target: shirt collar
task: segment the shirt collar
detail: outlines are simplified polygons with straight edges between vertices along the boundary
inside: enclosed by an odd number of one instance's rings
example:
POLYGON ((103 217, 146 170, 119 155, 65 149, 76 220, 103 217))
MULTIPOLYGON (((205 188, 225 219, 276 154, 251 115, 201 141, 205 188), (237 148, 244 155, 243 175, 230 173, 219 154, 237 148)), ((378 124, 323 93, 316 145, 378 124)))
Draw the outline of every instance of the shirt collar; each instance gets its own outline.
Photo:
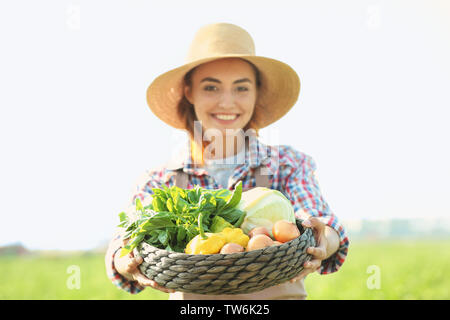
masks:
MULTIPOLYGON (((244 170, 247 171, 254 169, 262 165, 266 165, 268 168, 270 173, 274 175, 278 162, 278 156, 277 149, 264 144, 255 136, 251 135, 246 137, 247 145, 245 156, 245 163, 242 165, 245 166, 244 170)), ((196 168, 192 162, 190 141, 188 140, 184 149, 178 156, 172 159, 166 167, 169 171, 173 171, 181 169, 186 173, 199 176, 207 174, 206 168, 196 168)))

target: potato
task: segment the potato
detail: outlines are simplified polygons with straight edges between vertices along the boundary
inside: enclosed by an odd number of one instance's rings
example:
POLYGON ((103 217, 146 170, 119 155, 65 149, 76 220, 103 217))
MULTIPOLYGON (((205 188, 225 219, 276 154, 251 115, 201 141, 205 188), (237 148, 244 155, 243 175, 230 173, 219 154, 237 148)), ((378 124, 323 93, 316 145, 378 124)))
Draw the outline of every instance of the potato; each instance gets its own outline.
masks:
POLYGON ((272 245, 273 244, 273 240, 268 236, 264 234, 256 234, 258 235, 254 235, 249 241, 246 250, 249 251, 255 250, 267 247, 272 245))
POLYGON ((277 241, 273 241, 273 245, 272 243, 273 246, 284 244, 281 242, 277 241))
POLYGON ((267 228, 263 227, 256 227, 249 231, 248 236, 251 238, 256 235, 259 234, 264 234, 270 237, 270 234, 267 228))
POLYGON ((241 246, 241 245, 234 243, 228 243, 224 245, 220 251, 221 254, 228 254, 242 252, 244 251, 244 247, 241 246))
POLYGON ((273 225, 272 232, 275 239, 276 240, 283 243, 287 242, 296 238, 300 236, 300 232, 296 225, 293 223, 289 221, 285 220, 279 220, 273 225))

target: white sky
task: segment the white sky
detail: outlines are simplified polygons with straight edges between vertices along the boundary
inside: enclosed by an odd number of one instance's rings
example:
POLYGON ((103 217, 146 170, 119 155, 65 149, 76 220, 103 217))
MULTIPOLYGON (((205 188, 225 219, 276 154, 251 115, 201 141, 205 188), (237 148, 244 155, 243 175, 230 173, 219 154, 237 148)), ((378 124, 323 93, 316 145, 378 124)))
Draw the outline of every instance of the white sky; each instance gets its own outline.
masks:
POLYGON ((1 135, 0 180, 0 245, 20 240, 31 249, 69 249, 92 248, 109 237, 118 221, 117 215, 128 201, 134 182, 141 173, 168 160, 183 133, 170 128, 155 117, 146 105, 145 92, 151 81, 160 74, 184 63, 184 57, 195 32, 203 25, 215 22, 228 22, 240 25, 252 35, 256 44, 256 54, 285 61, 298 72, 302 85, 299 101, 288 115, 261 132, 271 142, 289 145, 312 156, 318 165, 317 175, 325 198, 340 219, 412 217, 445 217, 450 215, 450 152, 448 147, 450 111, 450 6, 447 1, 260 1, 39 1, 23 1, 1 1, 0 6, 0 131, 1 135))

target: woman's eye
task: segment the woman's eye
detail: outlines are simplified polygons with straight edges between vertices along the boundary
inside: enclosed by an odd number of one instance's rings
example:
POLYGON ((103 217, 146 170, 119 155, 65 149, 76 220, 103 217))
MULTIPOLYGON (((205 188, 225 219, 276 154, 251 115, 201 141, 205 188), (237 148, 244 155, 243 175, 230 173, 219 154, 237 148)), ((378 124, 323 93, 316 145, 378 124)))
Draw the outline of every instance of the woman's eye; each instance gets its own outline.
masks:
POLYGON ((215 91, 217 88, 215 86, 209 85, 207 86, 205 86, 204 89, 206 91, 215 91))
POLYGON ((248 88, 246 87, 238 87, 237 90, 239 91, 243 91, 241 92, 245 91, 248 91, 248 88))

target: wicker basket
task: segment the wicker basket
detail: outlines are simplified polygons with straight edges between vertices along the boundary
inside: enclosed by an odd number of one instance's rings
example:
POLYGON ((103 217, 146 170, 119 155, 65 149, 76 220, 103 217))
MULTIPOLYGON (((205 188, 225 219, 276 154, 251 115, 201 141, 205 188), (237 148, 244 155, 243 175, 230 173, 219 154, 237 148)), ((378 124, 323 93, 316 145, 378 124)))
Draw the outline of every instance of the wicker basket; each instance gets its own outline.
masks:
POLYGON ((306 253, 306 249, 311 246, 316 246, 312 230, 301 225, 302 220, 297 219, 297 224, 302 236, 280 245, 246 252, 226 254, 193 255, 182 253, 171 252, 154 247, 144 242, 141 243, 135 253, 141 255, 145 261, 139 266, 142 273, 162 286, 179 291, 200 294, 243 294, 258 291, 284 282, 294 277, 302 271, 304 262, 310 260, 311 255, 306 253))

